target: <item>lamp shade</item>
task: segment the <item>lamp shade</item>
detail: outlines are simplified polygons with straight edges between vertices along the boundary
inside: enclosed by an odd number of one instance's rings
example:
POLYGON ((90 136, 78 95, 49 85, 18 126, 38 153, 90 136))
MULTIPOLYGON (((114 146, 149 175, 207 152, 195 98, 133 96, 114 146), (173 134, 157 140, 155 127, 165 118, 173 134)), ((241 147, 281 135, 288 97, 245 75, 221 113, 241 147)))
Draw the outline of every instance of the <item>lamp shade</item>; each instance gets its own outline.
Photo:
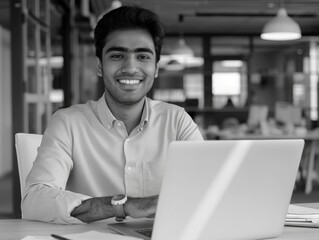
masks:
POLYGON ((280 8, 275 18, 271 19, 263 28, 263 30, 261 36, 262 39, 267 40, 280 41, 293 40, 301 38, 301 31, 299 25, 291 18, 287 15, 287 11, 283 8, 280 8))
POLYGON ((171 53, 171 55, 183 56, 187 57, 185 56, 193 56, 195 55, 194 52, 191 47, 189 47, 186 43, 184 38, 180 38, 176 47, 171 53))

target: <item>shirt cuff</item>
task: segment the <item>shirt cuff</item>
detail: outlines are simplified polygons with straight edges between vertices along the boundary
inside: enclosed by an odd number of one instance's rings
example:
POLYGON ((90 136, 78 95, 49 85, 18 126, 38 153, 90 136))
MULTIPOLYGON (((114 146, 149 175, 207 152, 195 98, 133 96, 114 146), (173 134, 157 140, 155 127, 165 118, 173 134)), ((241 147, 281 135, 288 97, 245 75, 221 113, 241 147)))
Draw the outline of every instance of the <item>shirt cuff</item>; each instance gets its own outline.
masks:
POLYGON ((62 219, 57 219, 57 222, 61 222, 69 224, 78 224, 85 223, 80 220, 76 218, 71 216, 71 212, 78 206, 82 204, 82 202, 88 199, 92 198, 92 197, 85 195, 72 192, 68 191, 65 191, 60 194, 57 197, 56 201, 59 206, 58 207, 59 211, 64 211, 57 215, 62 217, 60 218, 62 219))

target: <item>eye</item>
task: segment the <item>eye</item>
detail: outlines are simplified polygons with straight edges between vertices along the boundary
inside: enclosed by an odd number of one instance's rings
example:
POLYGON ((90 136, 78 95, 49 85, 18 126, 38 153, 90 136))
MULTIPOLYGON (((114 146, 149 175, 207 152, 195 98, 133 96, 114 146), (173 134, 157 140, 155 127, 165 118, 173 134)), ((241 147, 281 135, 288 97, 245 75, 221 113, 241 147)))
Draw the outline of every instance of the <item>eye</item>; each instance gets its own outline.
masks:
POLYGON ((112 60, 120 60, 124 58, 125 57, 121 54, 111 54, 110 57, 112 60))
POLYGON ((143 61, 147 61, 151 59, 151 57, 149 55, 145 54, 140 54, 139 56, 138 54, 138 59, 143 61))

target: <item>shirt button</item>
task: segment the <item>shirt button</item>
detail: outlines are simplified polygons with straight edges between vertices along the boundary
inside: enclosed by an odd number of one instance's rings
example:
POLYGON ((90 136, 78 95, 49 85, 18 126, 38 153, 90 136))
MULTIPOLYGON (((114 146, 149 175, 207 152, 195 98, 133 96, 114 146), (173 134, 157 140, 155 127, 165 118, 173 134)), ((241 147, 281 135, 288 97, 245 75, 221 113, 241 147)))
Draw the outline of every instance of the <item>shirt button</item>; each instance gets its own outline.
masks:
POLYGON ((131 171, 132 169, 132 167, 128 167, 128 171, 131 171))
POLYGON ((118 122, 117 125, 119 128, 121 125, 121 123, 118 122))

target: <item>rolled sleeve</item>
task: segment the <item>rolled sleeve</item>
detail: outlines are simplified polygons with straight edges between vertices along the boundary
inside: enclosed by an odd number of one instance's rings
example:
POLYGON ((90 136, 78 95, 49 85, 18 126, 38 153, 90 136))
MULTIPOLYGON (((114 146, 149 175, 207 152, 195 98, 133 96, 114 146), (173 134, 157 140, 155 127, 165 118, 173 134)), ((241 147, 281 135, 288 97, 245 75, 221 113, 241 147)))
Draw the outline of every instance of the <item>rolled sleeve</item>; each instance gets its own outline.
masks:
POLYGON ((61 224, 83 224, 83 222, 78 219, 71 216, 71 212, 84 201, 92 197, 67 191, 63 191, 46 186, 38 184, 30 188, 21 206, 22 208, 22 218, 24 219, 41 221, 54 223, 61 224))
POLYGON ((78 219, 71 216, 71 212, 78 206, 82 204, 82 202, 86 200, 91 198, 91 197, 67 191, 64 191, 56 197, 57 209, 60 210, 55 221, 56 222, 60 223, 73 224, 77 224, 84 223, 78 219))

